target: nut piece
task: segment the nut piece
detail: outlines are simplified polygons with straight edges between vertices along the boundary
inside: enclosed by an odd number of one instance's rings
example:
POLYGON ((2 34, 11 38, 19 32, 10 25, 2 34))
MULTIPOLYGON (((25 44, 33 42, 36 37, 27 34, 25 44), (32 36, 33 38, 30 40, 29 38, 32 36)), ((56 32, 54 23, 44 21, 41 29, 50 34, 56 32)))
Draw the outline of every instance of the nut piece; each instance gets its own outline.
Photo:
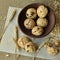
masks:
POLYGON ((26 19, 24 22, 24 26, 28 29, 32 29, 35 25, 35 21, 32 19, 26 19))
POLYGON ((42 35, 43 31, 43 28, 39 26, 35 26, 34 28, 33 26, 32 33, 32 34, 38 36, 38 35, 42 35))
POLYGON ((59 53, 58 49, 51 47, 47 47, 47 52, 52 55, 57 55, 58 51, 59 53))
POLYGON ((29 42, 30 41, 29 38, 25 37, 20 37, 18 40, 18 44, 21 48, 25 48, 25 44, 29 42))
POLYGON ((33 42, 29 42, 25 45, 25 49, 27 52, 31 52, 31 53, 36 51, 36 46, 33 42))
POLYGON ((42 18, 46 17, 46 16, 48 12, 48 10, 44 5, 40 5, 37 9, 37 13, 40 18, 42 18))
POLYGON ((56 41, 54 42, 55 46, 59 47, 60 45, 60 41, 56 41))
POLYGON ((8 57, 11 55, 7 54, 4 56, 8 57))

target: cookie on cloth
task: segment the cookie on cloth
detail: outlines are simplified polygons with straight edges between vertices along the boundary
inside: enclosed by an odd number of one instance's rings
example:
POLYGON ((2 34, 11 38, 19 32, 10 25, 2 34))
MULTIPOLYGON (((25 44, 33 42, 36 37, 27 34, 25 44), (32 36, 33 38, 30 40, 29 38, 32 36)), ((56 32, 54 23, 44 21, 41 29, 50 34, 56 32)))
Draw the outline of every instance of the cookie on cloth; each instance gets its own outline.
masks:
POLYGON ((31 40, 29 38, 25 37, 20 37, 18 40, 18 44, 21 48, 25 48, 25 44, 29 42, 31 40))
POLYGON ((25 50, 28 52, 32 52, 30 53, 35 52, 36 52, 37 47, 36 46, 33 42, 28 42, 25 46, 25 50))

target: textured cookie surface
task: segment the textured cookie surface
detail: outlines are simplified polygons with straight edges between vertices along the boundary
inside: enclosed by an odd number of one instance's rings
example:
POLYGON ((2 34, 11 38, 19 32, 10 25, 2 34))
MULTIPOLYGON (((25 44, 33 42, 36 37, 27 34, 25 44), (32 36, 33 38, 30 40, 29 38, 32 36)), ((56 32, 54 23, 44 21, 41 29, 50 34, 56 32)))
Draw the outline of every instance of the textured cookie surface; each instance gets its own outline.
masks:
POLYGON ((30 42, 25 45, 25 50, 28 52, 35 52, 36 50, 36 45, 32 42, 30 42))
POLYGON ((48 20, 45 18, 38 18, 37 21, 37 25, 42 27, 46 27, 48 24, 48 20))
POLYGON ((30 41, 29 38, 25 37, 20 37, 18 40, 18 44, 21 48, 25 48, 25 44, 29 42, 30 41))
POLYGON ((40 18, 46 17, 46 16, 48 13, 48 9, 43 5, 39 6, 37 9, 37 13, 40 18))
POLYGON ((28 29, 32 29, 35 25, 35 21, 32 19, 26 19, 24 22, 24 26, 28 29))
POLYGON ((42 35, 43 31, 43 28, 39 26, 35 26, 32 30, 32 34, 38 36, 38 35, 42 35))
POLYGON ((33 19, 37 17, 37 12, 35 8, 29 8, 26 12, 26 17, 28 18, 32 18, 33 19))

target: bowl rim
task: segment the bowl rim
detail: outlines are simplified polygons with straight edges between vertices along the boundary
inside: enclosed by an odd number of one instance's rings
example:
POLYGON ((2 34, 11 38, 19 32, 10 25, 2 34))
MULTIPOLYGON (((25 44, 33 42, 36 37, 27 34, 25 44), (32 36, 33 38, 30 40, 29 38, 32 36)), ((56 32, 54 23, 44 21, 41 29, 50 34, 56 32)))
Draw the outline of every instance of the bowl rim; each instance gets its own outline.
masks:
MULTIPOLYGON (((23 33, 28 36, 32 38, 42 38, 48 35, 49 35, 49 34, 53 29, 55 27, 56 21, 56 17, 54 12, 53 14, 54 18, 54 22, 53 26, 49 32, 45 35, 39 36, 35 36, 34 34, 34 36, 27 34, 23 31, 22 30, 19 24, 19 20, 20 14, 22 11, 22 10, 31 5, 38 4, 43 5, 47 7, 53 12, 53 10, 47 5, 43 3, 32 3, 27 5, 23 8, 22 9, 19 14, 18 17, 18 26, 22 33, 23 33)), ((37 8, 38 8, 38 7, 37 6, 37 8)))

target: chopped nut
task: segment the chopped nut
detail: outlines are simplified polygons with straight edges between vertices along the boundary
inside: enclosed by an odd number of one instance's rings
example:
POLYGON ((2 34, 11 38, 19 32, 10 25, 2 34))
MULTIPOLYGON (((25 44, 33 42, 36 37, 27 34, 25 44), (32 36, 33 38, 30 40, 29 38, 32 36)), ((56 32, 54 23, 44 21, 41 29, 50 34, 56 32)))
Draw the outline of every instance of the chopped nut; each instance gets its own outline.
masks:
POLYGON ((7 54, 4 56, 8 57, 11 55, 7 54))
POLYGON ((60 45, 60 41, 55 41, 54 45, 55 43, 55 46, 59 47, 60 45))

